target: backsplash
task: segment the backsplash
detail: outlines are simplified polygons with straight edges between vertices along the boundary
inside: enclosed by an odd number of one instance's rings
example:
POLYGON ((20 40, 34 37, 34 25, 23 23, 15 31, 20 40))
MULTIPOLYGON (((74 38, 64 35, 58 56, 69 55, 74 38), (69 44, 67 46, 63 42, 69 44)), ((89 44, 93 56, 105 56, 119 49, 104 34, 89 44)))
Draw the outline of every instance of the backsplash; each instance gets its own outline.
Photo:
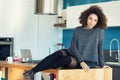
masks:
MULTIPOLYGON (((104 43, 104 47, 103 45, 104 50, 109 50, 110 49, 109 45, 110 47, 110 41, 114 38, 118 39, 120 43, 120 26, 112 26, 114 27, 109 27, 105 30, 104 43)), ((65 48, 68 48, 70 44, 72 36, 74 29, 64 29, 63 32, 63 40, 62 40, 65 48)), ((117 47, 117 43, 114 41, 112 44, 112 50, 117 50, 118 48, 117 47)))

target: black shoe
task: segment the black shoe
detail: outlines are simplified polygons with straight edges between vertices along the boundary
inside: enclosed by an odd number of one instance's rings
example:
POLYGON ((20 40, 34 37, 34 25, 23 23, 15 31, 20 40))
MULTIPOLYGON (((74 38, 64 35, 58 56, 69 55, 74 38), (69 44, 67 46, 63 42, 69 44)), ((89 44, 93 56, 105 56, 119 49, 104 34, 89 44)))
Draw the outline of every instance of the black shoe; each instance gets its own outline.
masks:
POLYGON ((23 76, 28 80, 34 80, 34 74, 36 74, 32 71, 25 71, 27 72, 23 73, 23 76))

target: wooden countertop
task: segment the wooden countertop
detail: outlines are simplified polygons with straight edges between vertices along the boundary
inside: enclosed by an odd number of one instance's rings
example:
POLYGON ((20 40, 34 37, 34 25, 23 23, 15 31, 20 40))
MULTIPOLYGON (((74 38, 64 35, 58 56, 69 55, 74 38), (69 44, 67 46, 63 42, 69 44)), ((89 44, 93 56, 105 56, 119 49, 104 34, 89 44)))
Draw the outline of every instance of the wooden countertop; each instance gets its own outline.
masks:
POLYGON ((36 64, 32 63, 24 63, 18 62, 14 62, 11 64, 7 63, 9 62, 4 61, 0 61, 0 67, 6 67, 19 68, 26 69, 30 69, 36 66, 36 64))

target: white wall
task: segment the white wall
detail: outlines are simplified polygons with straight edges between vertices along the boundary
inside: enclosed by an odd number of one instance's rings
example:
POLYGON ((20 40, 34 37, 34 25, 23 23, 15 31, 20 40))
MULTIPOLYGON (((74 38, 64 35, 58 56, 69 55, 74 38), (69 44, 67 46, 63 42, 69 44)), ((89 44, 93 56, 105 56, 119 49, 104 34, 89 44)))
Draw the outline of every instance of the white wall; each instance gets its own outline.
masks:
POLYGON ((57 15, 35 15, 34 12, 34 0, 0 0, 0 37, 14 37, 14 51, 15 55, 20 56, 20 49, 31 49, 33 59, 39 59, 44 57, 48 55, 49 55, 49 49, 51 49, 51 53, 52 52, 56 50, 56 44, 62 40, 61 37, 62 36, 61 32, 62 32, 61 28, 56 28, 52 25, 57 22, 56 21, 57 15))
POLYGON ((100 6, 103 10, 103 11, 105 14, 108 20, 108 24, 109 28, 111 26, 120 26, 120 20, 119 22, 120 16, 119 12, 120 8, 120 1, 111 1, 109 2, 103 2, 99 3, 87 4, 83 5, 73 6, 67 8, 67 28, 75 28, 75 27, 80 25, 78 19, 81 13, 82 12, 86 9, 90 7, 92 5, 96 5, 100 6))

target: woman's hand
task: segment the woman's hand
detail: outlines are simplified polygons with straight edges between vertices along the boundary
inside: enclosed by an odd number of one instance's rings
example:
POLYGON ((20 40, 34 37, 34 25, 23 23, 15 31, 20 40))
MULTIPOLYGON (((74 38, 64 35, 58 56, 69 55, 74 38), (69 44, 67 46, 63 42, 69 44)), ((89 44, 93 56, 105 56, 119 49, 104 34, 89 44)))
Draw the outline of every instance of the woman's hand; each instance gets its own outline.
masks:
POLYGON ((85 70, 83 71, 87 71, 85 72, 89 71, 89 67, 85 62, 81 62, 80 65, 82 68, 83 69, 85 70))

